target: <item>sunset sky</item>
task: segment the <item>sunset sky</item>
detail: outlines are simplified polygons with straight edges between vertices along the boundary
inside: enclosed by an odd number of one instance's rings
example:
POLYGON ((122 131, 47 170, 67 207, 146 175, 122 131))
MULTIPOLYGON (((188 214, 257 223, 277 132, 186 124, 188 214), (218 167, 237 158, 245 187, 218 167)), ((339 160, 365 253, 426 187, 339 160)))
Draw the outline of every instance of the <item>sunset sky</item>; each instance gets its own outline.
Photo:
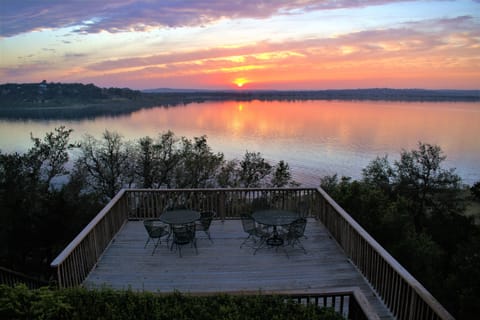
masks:
POLYGON ((73 82, 92 83, 101 87, 127 87, 135 89, 162 88, 243 89, 324 89, 389 87, 393 88, 480 89, 480 0, 448 1, 343 0, 331 1, 296 0, 240 0, 234 1, 162 0, 0 0, 0 83, 19 82, 73 82))

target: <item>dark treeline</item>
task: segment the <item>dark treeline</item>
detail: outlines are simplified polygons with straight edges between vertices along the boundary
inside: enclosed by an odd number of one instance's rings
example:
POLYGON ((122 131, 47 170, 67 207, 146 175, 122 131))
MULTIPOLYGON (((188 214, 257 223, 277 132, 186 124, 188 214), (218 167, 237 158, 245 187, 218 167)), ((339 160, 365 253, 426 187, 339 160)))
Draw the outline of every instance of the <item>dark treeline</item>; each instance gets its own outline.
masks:
POLYGON ((476 102, 480 101, 480 90, 433 90, 411 89, 392 89, 384 88, 304 91, 266 91, 262 90, 246 91, 226 91, 174 90, 160 91, 151 90, 144 92, 122 88, 99 88, 92 84, 67 83, 48 83, 44 81, 40 83, 18 84, 0 84, 0 117, 4 118, 59 119, 70 119, 89 118, 108 115, 113 116, 131 113, 139 109, 158 106, 167 107, 211 101, 296 101, 319 100, 353 100, 432 102, 476 102))
MULTIPOLYGON (((40 138, 32 137, 33 146, 24 154, 0 152, 0 265, 48 280, 51 276, 50 262, 122 187, 160 188, 265 187, 282 187, 299 185, 292 179, 289 165, 283 161, 273 164, 265 160, 260 153, 246 151, 242 159, 225 160, 223 153, 214 153, 208 144, 206 136, 192 138, 178 137, 170 130, 155 137, 145 137, 135 141, 125 141, 119 133, 105 131, 100 139, 88 135, 78 142, 70 142, 71 129, 60 127, 40 138), (69 165, 69 155, 74 149, 76 154, 73 165, 69 165)), ((471 216, 465 214, 465 208, 480 202, 480 182, 467 188, 453 169, 449 170, 442 167, 445 158, 440 147, 419 142, 418 150, 402 151, 399 160, 391 163, 387 157, 374 159, 363 171, 362 179, 357 181, 347 177, 328 176, 321 179, 321 186, 430 291, 451 312, 460 319, 473 318, 480 313, 480 230, 471 216)))
POLYGON ((480 229, 472 217, 465 214, 466 206, 477 205, 480 198, 480 181, 469 189, 463 187, 460 178, 453 169, 443 169, 442 162, 446 159, 439 146, 420 143, 417 150, 403 151, 398 161, 390 162, 387 156, 373 160, 363 171, 361 179, 357 181, 347 177, 329 176, 322 179, 321 186, 392 255, 444 305, 457 319, 474 319, 480 314, 480 229))

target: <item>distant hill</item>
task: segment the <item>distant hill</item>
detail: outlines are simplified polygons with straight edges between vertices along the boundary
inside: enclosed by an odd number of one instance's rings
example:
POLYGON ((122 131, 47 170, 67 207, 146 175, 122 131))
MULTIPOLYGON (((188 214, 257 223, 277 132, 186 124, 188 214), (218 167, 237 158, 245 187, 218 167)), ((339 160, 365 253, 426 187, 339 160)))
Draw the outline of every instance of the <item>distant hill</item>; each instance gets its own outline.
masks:
POLYGON ((187 89, 177 89, 163 88, 141 91, 124 88, 101 88, 92 84, 70 83, 48 83, 44 81, 40 83, 27 83, 23 84, 9 83, 0 85, 0 118, 84 118, 105 115, 114 115, 130 113, 139 109, 156 106, 168 107, 193 103, 199 103, 209 101, 250 101, 254 100, 267 101, 341 100, 412 101, 432 101, 436 102, 449 101, 480 102, 480 90, 435 90, 413 89, 396 89, 382 88, 362 89, 285 91, 267 90, 226 90, 222 91, 187 89))
POLYGON ((70 83, 48 83, 44 81, 40 83, 33 83, 19 84, 13 83, 0 85, 0 108, 5 107, 12 107, 19 106, 26 107, 59 106, 69 104, 98 103, 106 101, 117 100, 133 100, 141 96, 141 92, 125 88, 100 88, 92 84, 70 83))
POLYGON ((202 92, 214 92, 219 90, 199 89, 191 89, 171 88, 156 88, 154 89, 147 89, 141 90, 142 92, 147 93, 164 93, 181 92, 185 93, 202 92))

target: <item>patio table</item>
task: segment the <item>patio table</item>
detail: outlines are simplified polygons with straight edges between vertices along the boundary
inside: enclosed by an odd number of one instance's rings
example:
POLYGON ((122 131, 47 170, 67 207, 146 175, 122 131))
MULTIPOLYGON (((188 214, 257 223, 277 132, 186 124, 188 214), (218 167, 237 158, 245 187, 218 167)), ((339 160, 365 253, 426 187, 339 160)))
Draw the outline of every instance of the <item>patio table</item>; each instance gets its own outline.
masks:
POLYGON ((285 226, 290 224, 296 220, 300 217, 298 213, 292 211, 277 209, 268 209, 266 210, 262 210, 256 211, 252 214, 252 218, 257 222, 263 225, 269 226, 273 227, 273 231, 271 236, 266 240, 267 245, 274 246, 279 246, 283 245, 284 241, 279 235, 277 228, 279 226, 285 226))
POLYGON ((192 223, 200 219, 200 212, 195 210, 187 209, 177 209, 173 210, 168 210, 161 214, 159 218, 161 221, 170 225, 183 225, 192 223))

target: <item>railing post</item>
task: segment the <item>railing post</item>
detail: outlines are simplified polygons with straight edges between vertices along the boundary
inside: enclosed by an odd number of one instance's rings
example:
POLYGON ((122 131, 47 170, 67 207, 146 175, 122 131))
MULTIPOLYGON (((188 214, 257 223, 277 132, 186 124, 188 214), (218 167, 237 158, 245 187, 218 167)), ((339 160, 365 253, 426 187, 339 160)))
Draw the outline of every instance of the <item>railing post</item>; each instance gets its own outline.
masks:
POLYGON ((218 214, 219 214, 222 221, 225 221, 226 211, 225 202, 226 204, 226 195, 225 191, 221 191, 219 192, 218 203, 218 214))

